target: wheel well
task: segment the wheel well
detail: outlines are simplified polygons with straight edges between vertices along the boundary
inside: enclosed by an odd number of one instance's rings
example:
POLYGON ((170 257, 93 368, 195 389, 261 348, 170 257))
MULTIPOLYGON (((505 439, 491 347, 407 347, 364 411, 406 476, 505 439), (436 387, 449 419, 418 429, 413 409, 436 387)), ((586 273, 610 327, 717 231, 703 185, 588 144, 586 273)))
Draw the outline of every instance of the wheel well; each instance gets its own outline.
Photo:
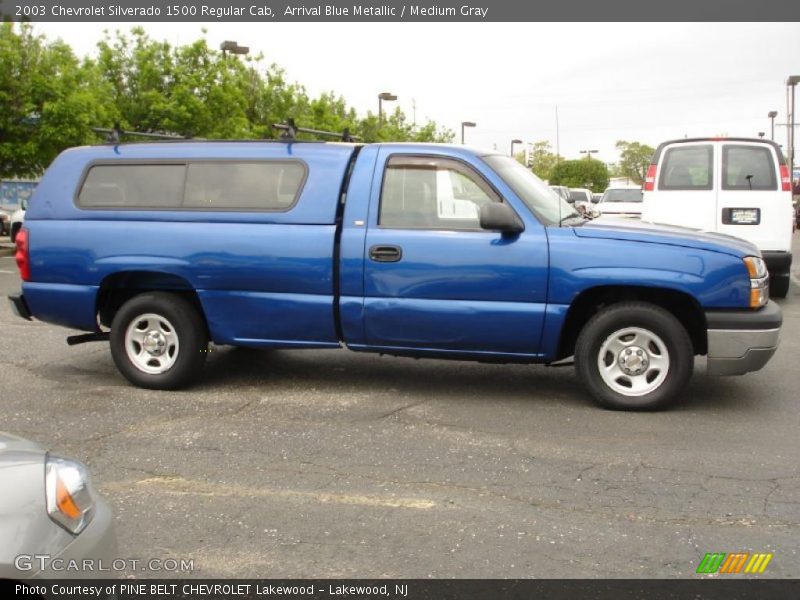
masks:
POLYGON ((705 316, 697 301, 688 294, 671 289, 627 286, 601 286, 582 291, 572 303, 566 317, 559 345, 558 360, 574 355, 575 344, 580 331, 596 312, 609 305, 624 301, 638 301, 647 302, 664 308, 681 322, 690 336, 695 354, 707 354, 707 340, 705 316))
POLYGON ((138 271, 117 272, 105 278, 101 284, 98 294, 96 308, 99 323, 105 327, 110 327, 114 317, 122 305, 132 298, 144 292, 157 291, 163 291, 178 294, 190 302, 205 321, 205 317, 203 309, 196 291, 186 279, 172 274, 156 272, 138 271))

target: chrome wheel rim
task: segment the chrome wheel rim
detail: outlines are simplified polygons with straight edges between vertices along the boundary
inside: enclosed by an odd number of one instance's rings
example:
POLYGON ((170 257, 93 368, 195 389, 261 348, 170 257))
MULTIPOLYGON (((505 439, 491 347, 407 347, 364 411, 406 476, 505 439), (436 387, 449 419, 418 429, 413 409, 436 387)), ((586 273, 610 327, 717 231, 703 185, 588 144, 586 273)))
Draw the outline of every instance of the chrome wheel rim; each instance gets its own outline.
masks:
POLYGON ((128 358, 135 367, 144 373, 156 375, 161 374, 169 370, 177 360, 179 349, 179 340, 174 327, 169 320, 160 315, 152 313, 146 313, 137 317, 130 322, 125 334, 125 348, 128 358))
POLYGON ((628 327, 616 331, 607 337, 601 346, 597 358, 598 369, 605 384, 614 391, 624 396, 635 397, 646 395, 658 389, 663 383, 668 373, 670 364, 669 354, 666 345, 660 337, 651 331, 636 327, 628 327))

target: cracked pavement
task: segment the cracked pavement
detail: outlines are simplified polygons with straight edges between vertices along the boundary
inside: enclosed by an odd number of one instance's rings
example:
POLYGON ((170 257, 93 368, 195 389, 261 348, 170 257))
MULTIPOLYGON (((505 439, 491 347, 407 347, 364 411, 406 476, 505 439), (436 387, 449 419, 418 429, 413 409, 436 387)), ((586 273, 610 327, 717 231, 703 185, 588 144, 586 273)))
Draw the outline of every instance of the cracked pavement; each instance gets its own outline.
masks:
MULTIPOLYGON (((609 412, 594 408, 577 382, 573 369, 412 360, 338 351, 259 351, 213 347, 202 381, 191 390, 169 393, 134 389, 117 374, 105 343, 66 347, 67 329, 15 319, 6 302, 0 303, 0 370, 2 429, 34 439, 54 452, 83 460, 115 512, 121 557, 194 559, 196 577, 692 577, 705 552, 771 552, 775 555, 763 577, 800 577, 800 371, 800 282, 796 281, 789 298, 781 302, 785 320, 780 350, 763 371, 738 378, 708 378, 702 359, 683 401, 670 412, 647 414, 609 412)), ((15 291, 19 284, 11 257, 0 258, 0 295, 15 291)), ((127 575, 164 576, 155 571, 127 575)))

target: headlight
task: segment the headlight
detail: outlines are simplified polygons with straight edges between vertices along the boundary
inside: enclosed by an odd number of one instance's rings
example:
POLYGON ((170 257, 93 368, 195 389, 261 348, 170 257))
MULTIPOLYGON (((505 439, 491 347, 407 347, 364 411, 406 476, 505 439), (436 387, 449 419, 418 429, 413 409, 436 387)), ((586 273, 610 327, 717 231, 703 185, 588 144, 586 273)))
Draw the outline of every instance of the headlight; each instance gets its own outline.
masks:
POLYGON ((769 285, 768 272, 765 263, 761 257, 749 256, 743 259, 750 278, 750 300, 749 304, 751 308, 758 308, 765 305, 769 299, 769 285))
POLYGON ((748 270, 751 279, 760 279, 766 277, 768 273, 766 265, 762 258, 753 256, 748 256, 743 259, 748 270))
POLYGON ((79 534, 92 519, 95 506, 94 497, 88 472, 84 466, 76 461, 48 455, 46 462, 45 478, 47 511, 51 519, 73 534, 79 534))

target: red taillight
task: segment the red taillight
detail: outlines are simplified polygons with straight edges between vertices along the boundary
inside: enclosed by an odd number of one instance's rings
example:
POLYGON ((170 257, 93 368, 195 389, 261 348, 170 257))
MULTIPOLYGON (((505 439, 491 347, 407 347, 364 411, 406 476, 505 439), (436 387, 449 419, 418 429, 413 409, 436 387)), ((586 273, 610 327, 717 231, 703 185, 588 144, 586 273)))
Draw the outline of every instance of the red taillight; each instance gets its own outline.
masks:
POLYGON ((15 242, 16 244, 16 252, 15 256, 21 279, 24 281, 30 281, 30 271, 29 250, 28 231, 23 227, 17 233, 15 242))
POLYGON ((648 168, 644 183, 643 191, 654 191, 656 172, 656 164, 651 164, 648 168))
POLYGON ((781 179, 782 191, 791 191, 791 181, 788 166, 784 164, 780 166, 780 173, 781 179))

